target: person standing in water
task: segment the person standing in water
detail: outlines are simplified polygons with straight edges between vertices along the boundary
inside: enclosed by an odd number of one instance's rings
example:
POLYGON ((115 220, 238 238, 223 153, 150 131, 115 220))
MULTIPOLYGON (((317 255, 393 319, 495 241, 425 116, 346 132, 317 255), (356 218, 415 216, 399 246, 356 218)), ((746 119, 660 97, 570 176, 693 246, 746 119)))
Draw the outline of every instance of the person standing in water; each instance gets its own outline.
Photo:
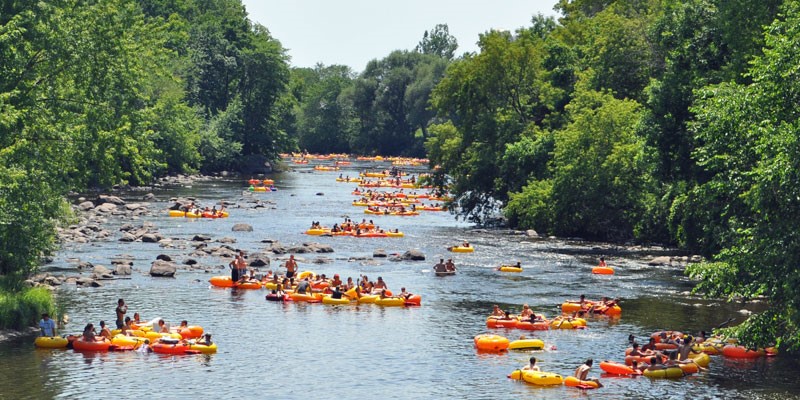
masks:
POLYGON ((127 306, 121 297, 118 301, 118 305, 115 310, 116 314, 116 319, 115 323, 117 329, 121 329, 124 325, 124 321, 125 315, 127 311, 127 306))

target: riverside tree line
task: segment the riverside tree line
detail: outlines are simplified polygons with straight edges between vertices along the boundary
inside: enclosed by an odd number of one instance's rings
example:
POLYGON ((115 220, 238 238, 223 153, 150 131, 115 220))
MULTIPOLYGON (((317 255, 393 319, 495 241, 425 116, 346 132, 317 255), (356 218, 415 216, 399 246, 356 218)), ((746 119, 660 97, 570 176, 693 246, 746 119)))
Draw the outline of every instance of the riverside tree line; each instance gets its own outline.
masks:
POLYGON ((765 296, 772 306, 731 331, 749 344, 772 344, 794 350, 800 348, 800 248, 800 150, 797 106, 800 102, 800 2, 793 0, 559 0, 555 6, 560 17, 533 16, 529 25, 513 31, 489 31, 478 37, 479 52, 458 54, 456 41, 442 24, 424 33, 416 47, 373 60, 360 73, 342 65, 290 68, 289 55, 267 28, 249 21, 240 0, 59 0, 48 2, 0 1, 0 272, 12 283, 36 269, 40 256, 55 248, 55 226, 70 215, 62 195, 68 191, 119 184, 147 184, 163 174, 233 170, 254 156, 276 161, 278 152, 299 150, 428 157, 435 168, 434 182, 450 184, 460 214, 481 223, 501 212, 510 226, 556 235, 625 242, 663 243, 705 255, 711 261, 687 268, 703 293, 735 299, 765 296))

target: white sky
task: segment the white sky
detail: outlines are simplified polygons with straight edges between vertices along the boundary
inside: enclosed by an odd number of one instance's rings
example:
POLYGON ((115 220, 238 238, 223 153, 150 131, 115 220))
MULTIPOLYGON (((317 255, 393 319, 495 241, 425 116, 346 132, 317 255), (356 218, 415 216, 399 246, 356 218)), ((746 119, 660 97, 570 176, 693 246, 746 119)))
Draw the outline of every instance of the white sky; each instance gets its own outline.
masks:
POLYGON ((326 65, 337 64, 349 65, 355 72, 361 72, 370 60, 383 58, 392 51, 400 49, 412 50, 421 39, 425 30, 431 30, 436 24, 447 23, 451 35, 456 37, 459 45, 456 56, 468 51, 477 51, 478 35, 491 29, 513 30, 523 26, 529 26, 532 15, 541 13, 547 16, 556 15, 553 7, 558 0, 402 0, 396 1, 368 0, 242 0, 251 20, 267 27, 273 36, 279 40, 291 56, 291 64, 296 67, 311 67, 320 62, 326 65))

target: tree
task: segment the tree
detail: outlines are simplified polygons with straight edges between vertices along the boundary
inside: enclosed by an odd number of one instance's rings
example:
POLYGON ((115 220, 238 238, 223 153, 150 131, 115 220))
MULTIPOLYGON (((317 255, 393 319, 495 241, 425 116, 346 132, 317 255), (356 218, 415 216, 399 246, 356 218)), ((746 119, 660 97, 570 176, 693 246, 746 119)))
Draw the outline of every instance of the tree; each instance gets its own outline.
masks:
POLYGON ((698 92, 698 100, 692 110, 697 120, 689 126, 702 143, 694 153, 698 164, 709 176, 709 181, 696 187, 698 192, 713 194, 711 199, 701 199, 696 203, 702 205, 717 201, 722 209, 702 225, 710 233, 723 232, 717 243, 722 249, 712 261, 688 268, 689 275, 698 281, 697 290, 714 297, 722 296, 732 300, 765 296, 770 306, 765 312, 752 315, 742 324, 727 331, 748 346, 763 346, 775 344, 786 350, 800 350, 800 270, 796 267, 800 262, 800 240, 796 228, 800 222, 800 214, 793 211, 800 208, 800 141, 797 134, 800 129, 800 122, 795 105, 800 98, 800 78, 796 67, 800 62, 796 49, 800 44, 800 1, 786 1, 780 17, 766 29, 764 56, 754 58, 749 74, 753 83, 747 84, 726 83, 708 87, 698 92))
POLYGON ((449 33, 449 29, 447 24, 438 24, 429 32, 425 31, 422 39, 414 50, 423 54, 434 55, 448 60, 452 59, 458 46, 456 38, 449 33))

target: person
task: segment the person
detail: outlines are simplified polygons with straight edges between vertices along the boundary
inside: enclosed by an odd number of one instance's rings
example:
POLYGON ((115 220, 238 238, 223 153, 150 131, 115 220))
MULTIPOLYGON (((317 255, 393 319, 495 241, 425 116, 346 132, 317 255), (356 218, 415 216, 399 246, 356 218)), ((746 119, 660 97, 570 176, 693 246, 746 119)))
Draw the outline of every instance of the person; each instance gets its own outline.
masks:
POLYGON ((467 248, 471 246, 470 245, 469 242, 465 241, 463 242, 461 247, 467 248))
POLYGON ((297 269, 297 264, 295 260, 294 255, 290 255, 289 259, 285 262, 285 268, 287 269, 286 276, 288 278, 292 280, 297 269))
POLYGON ((456 271, 456 267, 452 260, 453 259, 448 259, 447 263, 445 264, 446 270, 447 271, 456 271))
POLYGON ((353 289, 355 286, 354 282, 352 277, 348 277, 345 286, 347 290, 353 289))
POLYGON ((600 261, 598 265, 600 267, 607 267, 607 265, 605 261, 604 257, 600 257, 600 261))
POLYGON ((602 385, 597 378, 589 379, 588 374, 593 364, 593 359, 590 358, 585 361, 585 363, 578 367, 575 371, 574 376, 580 380, 585 381, 589 380, 594 382, 598 384, 598 387, 602 387, 602 385))
POLYGON ((106 325, 104 321, 102 319, 100 322, 100 327, 101 329, 99 335, 110 340, 112 336, 111 331, 106 325))
POLYGON ((648 343, 644 345, 641 347, 641 351, 645 353, 646 354, 651 354, 656 353, 660 354, 661 353, 657 351, 656 341, 655 343, 655 338, 651 337, 650 336, 648 343))
POLYGON ((121 329, 124 325, 124 321, 125 315, 127 311, 127 306, 121 297, 118 301, 118 305, 116 308, 116 321, 115 321, 117 329, 121 329))
POLYGON ((229 267, 231 270, 231 279, 234 283, 238 282, 240 278, 239 276, 239 272, 237 264, 238 259, 238 255, 234 257, 234 259, 229 263, 229 267))
POLYGON ((134 315, 132 322, 135 324, 140 325, 142 324, 142 322, 140 318, 140 314, 137 312, 135 312, 134 315))
POLYGON ((120 329, 122 334, 128 336, 132 334, 130 333, 134 330, 133 327, 133 322, 130 317, 126 317, 125 320, 125 325, 121 328, 120 329))
POLYGON ((388 288, 384 280, 379 276, 377 279, 377 281, 374 286, 375 289, 388 289, 388 288))
POLYGON ((136 346, 136 351, 142 353, 149 353, 153 352, 152 348, 150 346, 150 341, 149 339, 145 339, 137 348, 136 346))
POLYGON ((653 352, 648 350, 643 352, 639 348, 639 344, 637 343, 633 343, 631 352, 628 354, 631 356, 647 356, 653 354, 653 352))
POLYGON ((405 287, 403 287, 402 286, 401 291, 397 296, 398 297, 400 297, 406 300, 408 300, 413 294, 409 292, 407 292, 405 287))
POLYGON ((237 273, 241 281, 247 281, 247 264, 244 258, 244 253, 240 250, 237 256, 234 261, 236 262, 237 273))
POLYGON ((198 344, 207 346, 211 346, 213 343, 211 339, 212 335, 208 333, 205 333, 202 338, 198 339, 195 344, 198 344))
POLYGON ((94 326, 91 322, 85 326, 82 336, 82 340, 88 342, 96 342, 96 337, 95 339, 96 334, 94 326))
POLYGON ((344 293, 343 292, 339 286, 334 286, 331 296, 332 299, 341 299, 344 293))
POLYGON ((337 286, 341 286, 342 284, 339 274, 334 274, 334 276, 332 280, 331 281, 331 285, 336 287, 337 286))
POLYGON ((490 316, 490 317, 497 318, 503 318, 506 314, 498 305, 494 305, 493 307, 493 311, 490 316))
POLYGON ((536 367, 536 361, 537 361, 535 357, 530 357, 529 363, 530 364, 523 367, 522 370, 529 370, 536 371, 540 371, 540 369, 537 365, 536 367))
POLYGON ((521 320, 526 320, 530 321, 533 318, 534 312, 530 309, 528 304, 524 304, 523 306, 523 310, 521 311, 520 316, 521 320))
POLYGON ((304 294, 308 292, 310 292, 311 287, 308 278, 309 277, 305 277, 300 283, 299 282, 295 291, 295 292, 299 294, 304 294))
POLYGON ((446 266, 444 262, 444 259, 440 259, 439 263, 435 264, 433 268, 435 272, 445 272, 446 270, 446 266))
POLYGON ((165 323, 164 319, 159 319, 158 323, 157 324, 156 331, 160 333, 169 333, 169 325, 165 323))
POLYGON ((42 318, 39 323, 40 331, 40 336, 52 337, 57 335, 57 333, 55 321, 50 318, 48 313, 41 313, 42 318))
POLYGON ((690 353, 698 354, 699 352, 692 349, 693 336, 689 335, 683 339, 681 343, 678 347, 678 361, 684 361, 689 360, 690 353))
POLYGON ((635 338, 636 337, 632 334, 629 334, 628 339, 628 343, 632 345, 636 343, 635 338))

